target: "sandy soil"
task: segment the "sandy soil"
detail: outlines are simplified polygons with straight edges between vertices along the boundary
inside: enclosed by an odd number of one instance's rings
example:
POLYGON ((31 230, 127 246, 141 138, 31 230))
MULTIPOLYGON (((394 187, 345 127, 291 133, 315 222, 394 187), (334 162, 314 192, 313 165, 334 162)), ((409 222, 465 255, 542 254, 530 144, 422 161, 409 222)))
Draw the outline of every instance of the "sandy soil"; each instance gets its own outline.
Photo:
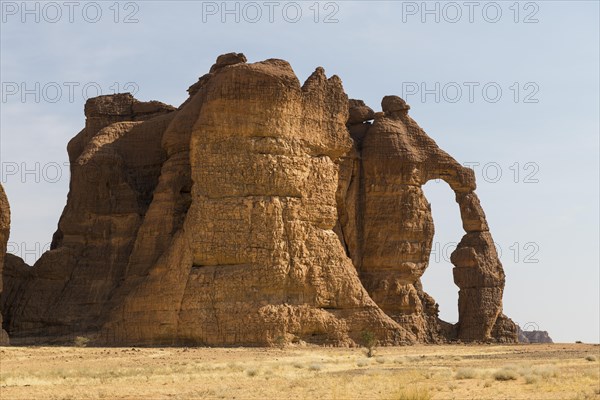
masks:
POLYGON ((374 357, 367 359, 363 349, 304 347, 277 349, 231 348, 225 349, 201 348, 94 348, 72 347, 0 347, 0 399, 200 399, 204 398, 239 399, 600 399, 600 346, 584 344, 554 344, 550 345, 516 345, 504 346, 488 345, 414 346, 377 349, 374 357))

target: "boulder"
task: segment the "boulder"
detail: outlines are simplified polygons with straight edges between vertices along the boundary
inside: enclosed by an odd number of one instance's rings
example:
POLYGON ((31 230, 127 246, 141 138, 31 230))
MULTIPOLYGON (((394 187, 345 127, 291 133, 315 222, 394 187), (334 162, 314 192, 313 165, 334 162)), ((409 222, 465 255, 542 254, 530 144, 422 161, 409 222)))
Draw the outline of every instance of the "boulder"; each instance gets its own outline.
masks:
POLYGON ((361 100, 351 99, 349 101, 349 118, 347 124, 350 125, 360 124, 364 122, 369 121, 374 119, 374 111, 361 100))
POLYGON ((410 109, 410 107, 403 99, 398 96, 392 95, 383 97, 381 104, 383 112, 390 117, 405 117, 410 109))

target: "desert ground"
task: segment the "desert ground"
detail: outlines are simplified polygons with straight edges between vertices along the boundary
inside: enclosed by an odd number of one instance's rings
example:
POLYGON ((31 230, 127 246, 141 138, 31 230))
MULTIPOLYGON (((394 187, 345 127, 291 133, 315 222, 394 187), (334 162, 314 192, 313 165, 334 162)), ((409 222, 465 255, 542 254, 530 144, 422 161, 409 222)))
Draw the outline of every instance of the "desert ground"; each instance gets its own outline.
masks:
POLYGON ((600 399, 600 346, 592 344, 545 344, 541 345, 475 345, 413 346, 377 348, 373 357, 366 357, 365 349, 306 347, 264 348, 104 348, 82 347, 0 347, 0 399, 11 399, 216 399, 600 399))

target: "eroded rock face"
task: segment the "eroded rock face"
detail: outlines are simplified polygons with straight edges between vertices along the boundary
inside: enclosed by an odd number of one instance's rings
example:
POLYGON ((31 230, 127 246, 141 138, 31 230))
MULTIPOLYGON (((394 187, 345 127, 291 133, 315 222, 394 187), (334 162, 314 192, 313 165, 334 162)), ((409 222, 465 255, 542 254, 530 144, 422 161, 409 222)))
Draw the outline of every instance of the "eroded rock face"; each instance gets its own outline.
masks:
MULTIPOLYGON (((139 227, 151 202, 165 156, 160 142, 171 117, 173 108, 159 103, 140 103, 129 94, 93 98, 86 105, 86 126, 68 145, 71 168, 70 192, 49 252, 42 255, 31 272, 17 279, 9 277, 20 290, 12 291, 7 313, 10 317, 7 328, 17 336, 38 337, 55 336, 60 337, 99 329, 106 315, 106 307, 114 291, 126 274, 129 260, 139 227), (140 112, 134 110, 140 106, 140 112)), ((10 267, 12 274, 18 269, 10 267)))
POLYGON ((249 65, 241 61, 219 69, 201 84, 186 107, 199 111, 192 127, 189 153, 192 182, 191 203, 182 228, 174 237, 170 246, 150 271, 149 277, 130 294, 103 331, 103 335, 118 342, 231 344, 266 345, 280 340, 340 344, 352 344, 370 327, 389 343, 412 340, 411 335, 385 315, 368 296, 332 228, 336 222, 337 159, 350 149, 351 142, 344 128, 347 112, 347 101, 338 77, 327 79, 320 68, 301 87, 289 64, 278 59, 249 65), (155 299, 158 291, 163 299, 155 299))
POLYGON ((400 325, 409 327, 418 340, 431 342, 456 338, 466 341, 515 341, 516 329, 512 321, 503 319, 504 329, 491 332, 501 313, 504 273, 496 252, 481 205, 474 191, 476 186, 473 171, 462 166, 437 146, 408 114, 410 107, 398 96, 385 96, 382 101, 383 112, 376 113, 374 122, 361 122, 359 118, 348 119, 348 129, 355 141, 354 149, 342 162, 338 195, 338 207, 340 211, 340 233, 365 287, 375 302, 400 325), (424 292, 420 280, 428 264, 434 232, 434 227, 430 207, 421 188, 430 179, 443 179, 455 192, 466 234, 452 255, 455 282, 459 289, 459 323, 453 327, 438 318, 438 308, 434 300, 424 292))
MULTIPOLYGON (((3 281, 2 277, 3 273, 3 269, 9 235, 10 225, 10 212, 8 200, 1 184, 0 185, 0 294, 2 293, 3 281)), ((2 316, 2 312, 0 312, 0 345, 7 345, 9 342, 7 333, 2 328, 3 317, 2 316)))
POLYGON ((409 106, 397 96, 384 97, 382 113, 375 113, 361 101, 348 101, 338 77, 327 78, 320 67, 301 85, 287 61, 273 59, 247 65, 245 55, 233 53, 221 56, 209 72, 187 90, 190 96, 178 109, 156 102, 141 103, 127 95, 102 96, 86 103, 86 127, 68 145, 72 168, 70 194, 51 248, 31 269, 16 257, 8 257, 2 305, 9 333, 16 342, 65 340, 87 334, 99 344, 144 344, 270 345, 275 343, 303 341, 320 344, 355 345, 364 331, 373 331, 383 344, 430 342, 455 339, 512 341, 514 323, 500 313, 504 278, 475 189, 474 175, 438 148, 408 115, 409 106), (424 292, 419 279, 427 266, 434 232, 430 209, 420 186, 434 178, 445 179, 456 192, 466 234, 453 256, 456 283, 460 288, 458 326, 438 320, 436 302, 424 292))

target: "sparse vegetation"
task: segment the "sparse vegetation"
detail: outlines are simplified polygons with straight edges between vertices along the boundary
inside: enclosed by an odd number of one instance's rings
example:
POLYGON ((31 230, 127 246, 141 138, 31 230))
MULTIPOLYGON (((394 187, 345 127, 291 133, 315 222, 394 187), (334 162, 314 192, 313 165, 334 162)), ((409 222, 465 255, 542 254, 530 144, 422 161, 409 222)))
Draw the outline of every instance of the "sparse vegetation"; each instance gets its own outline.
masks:
POLYGON ((321 364, 317 363, 311 363, 308 368, 311 371, 319 371, 323 368, 321 364))
POLYGON ((282 349, 220 348, 156 348, 38 347, 0 347, 0 390, 3 398, 48 400, 66 398, 88 400, 99 398, 246 398, 250 399, 279 398, 329 398, 343 400, 352 398, 387 399, 438 399, 554 398, 593 398, 597 385, 598 362, 586 362, 587 355, 596 355, 598 348, 592 344, 526 346, 426 346, 380 347, 373 359, 351 349, 290 345, 282 349))
POLYGON ((433 398, 429 390, 422 388, 409 388, 407 389, 402 389, 397 393, 389 399, 396 400, 429 400, 433 398))
POLYGON ((434 372, 430 371, 426 371, 422 373, 422 375, 425 379, 429 379, 433 378, 434 374, 434 372))
POLYGON ((361 359, 357 361, 356 364, 359 367, 364 367, 368 365, 369 365, 369 361, 366 359, 361 359))
POLYGON ((530 374, 524 376, 526 384, 533 384, 538 382, 539 381, 539 377, 535 375, 530 374))
POLYGON ((555 368, 551 366, 539 366, 533 369, 533 374, 537 375, 545 379, 546 379, 557 376, 557 372, 555 368))
POLYGON ((367 357, 371 358, 374 354, 376 346, 378 345, 378 341, 373 331, 366 330, 364 332, 363 330, 361 337, 363 342, 363 346, 367 349, 366 353, 367 357))
POLYGON ((239 363, 233 362, 231 362, 227 364, 227 366, 231 371, 235 371, 239 372, 243 371, 243 367, 238 364, 239 363))
POLYGON ((594 355, 588 355, 584 358, 588 361, 593 362, 597 360, 597 357, 594 355))
POLYGON ((77 336, 74 340, 74 345, 77 347, 86 347, 90 341, 90 339, 86 337, 81 336, 77 336))
POLYGON ((286 344, 286 341, 284 336, 282 335, 280 335, 275 338, 275 345, 280 349, 284 349, 286 344))
POLYGON ((455 378, 460 380, 465 379, 473 379, 477 377, 477 371, 473 368, 459 368, 456 373, 455 378))
POLYGON ((493 374, 494 379, 498 381, 503 381, 516 380, 519 376, 517 372, 513 369, 509 367, 504 367, 493 374))

